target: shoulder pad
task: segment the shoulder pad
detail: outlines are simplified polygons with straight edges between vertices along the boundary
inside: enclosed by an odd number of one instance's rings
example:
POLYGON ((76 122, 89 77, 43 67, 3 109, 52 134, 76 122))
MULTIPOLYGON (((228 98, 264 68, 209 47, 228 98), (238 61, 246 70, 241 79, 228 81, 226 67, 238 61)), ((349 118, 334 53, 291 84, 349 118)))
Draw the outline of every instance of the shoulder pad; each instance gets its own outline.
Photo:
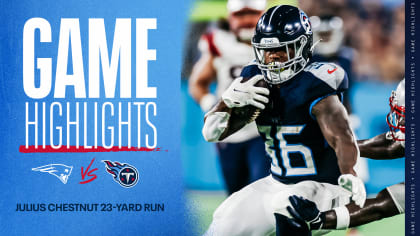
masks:
POLYGON ((261 74, 262 74, 260 69, 259 69, 257 64, 256 64, 255 60, 251 62, 243 68, 241 73, 240 76, 244 78, 250 78, 256 75, 261 74))
POLYGON ((247 64, 244 66, 257 65, 257 63, 255 59, 252 60, 247 64))
POLYGON ((317 78, 321 80, 327 84, 332 88, 335 90, 338 90, 338 88, 343 86, 343 81, 346 85, 347 83, 347 77, 346 73, 343 68, 337 65, 337 64, 326 62, 314 62, 309 65, 310 66, 305 67, 304 71, 309 72, 315 76, 317 78))

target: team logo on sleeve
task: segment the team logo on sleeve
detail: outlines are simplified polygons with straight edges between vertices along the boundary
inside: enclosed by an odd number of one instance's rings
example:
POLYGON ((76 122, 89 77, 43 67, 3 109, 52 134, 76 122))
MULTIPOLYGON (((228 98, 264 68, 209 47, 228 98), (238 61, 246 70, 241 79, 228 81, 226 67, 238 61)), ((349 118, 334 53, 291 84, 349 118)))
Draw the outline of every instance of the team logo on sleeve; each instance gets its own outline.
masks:
POLYGON ((138 172, 136 168, 126 163, 112 162, 108 160, 103 160, 104 164, 105 162, 106 171, 113 176, 114 180, 122 186, 126 188, 128 188, 132 187, 136 185, 138 181, 138 172))
POLYGON ((48 173, 56 177, 64 184, 66 184, 70 175, 71 175, 72 170, 73 166, 69 166, 62 164, 47 164, 49 165, 39 166, 41 167, 32 168, 32 171, 38 171, 48 173))
POLYGON ((307 34, 312 34, 311 24, 309 20, 309 17, 302 11, 300 11, 300 17, 301 23, 305 30, 307 34))

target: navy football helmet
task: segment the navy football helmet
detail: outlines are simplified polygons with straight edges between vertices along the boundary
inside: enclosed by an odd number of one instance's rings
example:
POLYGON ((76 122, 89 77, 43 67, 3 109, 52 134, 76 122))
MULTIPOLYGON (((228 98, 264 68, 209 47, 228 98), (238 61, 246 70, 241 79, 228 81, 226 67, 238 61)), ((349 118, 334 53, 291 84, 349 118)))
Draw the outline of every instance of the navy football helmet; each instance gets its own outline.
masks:
POLYGON ((295 7, 287 5, 281 5, 270 8, 259 20, 256 27, 255 34, 252 41, 257 63, 263 74, 266 81, 272 84, 277 84, 282 83, 290 79, 303 70, 306 65, 312 56, 313 46, 313 35, 310 21, 308 16, 301 10, 295 7))

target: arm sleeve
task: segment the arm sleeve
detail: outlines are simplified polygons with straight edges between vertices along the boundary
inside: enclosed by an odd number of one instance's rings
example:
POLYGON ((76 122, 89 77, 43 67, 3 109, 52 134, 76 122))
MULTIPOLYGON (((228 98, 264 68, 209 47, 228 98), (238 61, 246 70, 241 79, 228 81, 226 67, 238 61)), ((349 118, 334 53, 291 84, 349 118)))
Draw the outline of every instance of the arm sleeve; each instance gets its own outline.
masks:
POLYGON ((313 68, 308 70, 313 76, 312 80, 313 82, 310 91, 308 95, 309 107, 309 113, 313 119, 314 118, 312 115, 312 108, 319 102, 323 99, 329 96, 333 95, 337 95, 342 103, 343 99, 343 93, 347 91, 348 87, 348 80, 347 73, 339 66, 335 64, 331 63, 325 63, 318 67, 313 68))
POLYGON ((230 116, 230 114, 226 112, 216 112, 210 111, 207 115, 206 113, 206 118, 202 131, 203 136, 206 141, 211 142, 215 142, 219 141, 220 136, 223 134, 227 127, 230 116))
POLYGON ((251 78, 255 76, 256 75, 262 74, 260 70, 255 62, 256 61, 253 61, 251 62, 243 68, 241 72, 240 77, 247 78, 251 78))

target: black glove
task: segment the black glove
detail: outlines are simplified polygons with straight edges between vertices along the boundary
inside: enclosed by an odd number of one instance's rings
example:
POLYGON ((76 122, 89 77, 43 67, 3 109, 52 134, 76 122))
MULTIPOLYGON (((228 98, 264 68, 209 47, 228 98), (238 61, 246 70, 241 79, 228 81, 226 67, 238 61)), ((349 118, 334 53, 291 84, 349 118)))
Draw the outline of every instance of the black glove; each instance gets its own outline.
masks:
POLYGON ((319 211, 315 203, 309 200, 294 195, 289 197, 289 200, 292 206, 287 207, 288 212, 292 215, 295 221, 294 223, 299 226, 308 228, 310 230, 317 230, 321 229, 325 221, 325 213, 319 211))

